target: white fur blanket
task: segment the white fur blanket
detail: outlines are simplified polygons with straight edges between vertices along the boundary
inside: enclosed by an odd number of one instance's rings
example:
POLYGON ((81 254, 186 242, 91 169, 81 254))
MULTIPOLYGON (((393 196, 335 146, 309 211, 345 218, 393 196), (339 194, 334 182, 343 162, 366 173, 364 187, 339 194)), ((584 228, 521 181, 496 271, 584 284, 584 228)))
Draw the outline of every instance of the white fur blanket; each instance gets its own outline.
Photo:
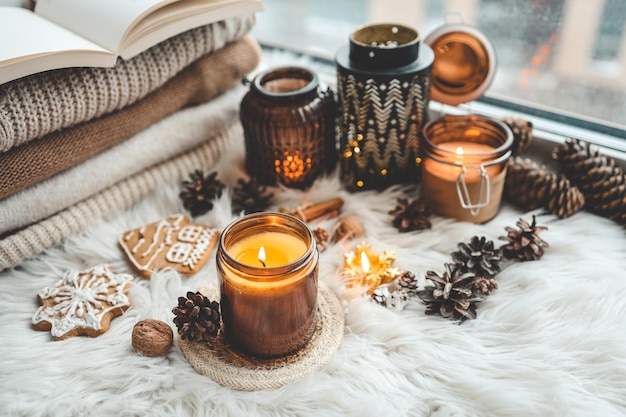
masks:
MULTIPOLYGON (((131 329, 140 319, 157 318, 173 326, 171 310, 179 296, 216 278, 214 257, 198 274, 188 279, 173 273, 161 273, 148 280, 141 280, 131 289, 132 308, 113 321, 110 330, 98 338, 78 337, 53 343, 49 333, 31 330, 30 321, 37 308, 36 295, 39 290, 54 283, 68 269, 82 270, 105 262, 120 272, 132 272, 116 242, 122 232, 182 210, 178 184, 165 184, 142 202, 114 220, 99 223, 18 268, 0 273, 0 415, 17 416, 311 416, 616 416, 626 414, 626 240, 624 230, 608 220, 583 212, 563 221, 551 216, 539 216, 539 223, 550 227, 542 235, 550 246, 540 261, 511 264, 498 275, 499 289, 478 307, 478 318, 458 325, 439 317, 424 315, 424 306, 416 298, 402 312, 392 312, 362 297, 349 297, 338 273, 343 263, 343 253, 362 241, 370 243, 375 251, 396 250, 398 268, 410 270, 423 280, 426 270, 441 271, 459 242, 468 241, 474 235, 483 235, 495 241, 521 217, 530 220, 530 215, 505 205, 497 217, 483 226, 434 217, 431 230, 401 234, 393 227, 388 212, 407 189, 349 194, 335 174, 316 183, 310 191, 277 190, 275 205, 295 206, 305 200, 316 202, 339 196, 345 200, 343 213, 357 216, 366 227, 366 236, 351 245, 331 245, 320 257, 320 278, 336 292, 344 303, 346 323, 344 341, 328 365, 303 379, 275 391, 241 392, 225 388, 195 372, 175 345, 166 357, 150 358, 138 355, 131 348, 131 329)), ((231 149, 214 169, 231 188, 243 173, 243 155, 241 142, 231 149)), ((229 192, 224 193, 211 212, 195 220, 221 228, 231 221, 229 192)), ((331 220, 318 225, 331 228, 331 220)))

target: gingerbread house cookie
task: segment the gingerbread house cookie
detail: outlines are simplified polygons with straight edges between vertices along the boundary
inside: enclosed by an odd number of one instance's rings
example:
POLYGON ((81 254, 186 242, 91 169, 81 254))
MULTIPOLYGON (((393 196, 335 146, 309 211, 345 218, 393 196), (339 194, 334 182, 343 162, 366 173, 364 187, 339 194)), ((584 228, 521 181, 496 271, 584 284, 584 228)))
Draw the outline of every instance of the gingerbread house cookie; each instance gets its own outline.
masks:
POLYGON ((32 327, 37 330, 50 331, 54 340, 62 340, 72 336, 84 335, 94 337, 108 331, 111 319, 120 315, 130 307, 130 301, 127 294, 134 277, 128 274, 114 274, 109 267, 100 265, 85 271, 69 271, 54 286, 45 288, 38 293, 38 300, 41 305, 33 317, 32 322, 32 327))
POLYGON ((204 225, 191 223, 187 216, 181 214, 171 216, 151 224, 125 232, 118 241, 132 264, 139 274, 145 278, 150 278, 154 270, 171 268, 186 276, 192 275, 201 269, 208 259, 217 242, 219 235, 218 230, 204 225))

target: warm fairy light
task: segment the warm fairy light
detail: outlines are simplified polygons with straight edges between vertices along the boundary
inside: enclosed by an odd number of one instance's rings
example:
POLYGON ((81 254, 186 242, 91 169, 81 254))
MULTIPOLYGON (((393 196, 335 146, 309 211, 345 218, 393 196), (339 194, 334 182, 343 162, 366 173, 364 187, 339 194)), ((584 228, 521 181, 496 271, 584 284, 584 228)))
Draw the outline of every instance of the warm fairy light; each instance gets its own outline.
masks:
POLYGON ((367 274, 368 273, 370 269, 370 265, 369 260, 367 256, 366 252, 362 252, 361 255, 361 268, 363 272, 363 273, 367 274))
POLYGON ((265 260, 266 262, 266 254, 264 246, 260 246, 258 254, 258 259, 261 264, 265 267, 266 265, 265 260))
POLYGON ((464 154, 464 150, 463 149, 460 145, 458 148, 457 146, 456 153, 458 155, 462 155, 464 154))
POLYGON ((355 251, 344 254, 344 268, 343 275, 347 282, 348 286, 354 286, 358 285, 367 287, 369 293, 371 293, 380 285, 391 282, 399 276, 400 272, 397 268, 393 268, 392 265, 395 260, 395 252, 386 250, 381 254, 372 253, 371 247, 367 244, 363 243, 361 245, 357 245, 355 251))

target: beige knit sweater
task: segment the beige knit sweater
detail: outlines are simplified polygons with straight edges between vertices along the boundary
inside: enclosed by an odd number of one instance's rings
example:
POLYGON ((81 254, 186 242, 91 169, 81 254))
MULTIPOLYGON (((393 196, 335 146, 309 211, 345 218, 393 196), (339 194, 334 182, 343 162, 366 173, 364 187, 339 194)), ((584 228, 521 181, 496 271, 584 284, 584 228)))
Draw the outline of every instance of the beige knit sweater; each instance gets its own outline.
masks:
POLYGON ((163 42, 127 61, 120 61, 114 68, 74 68, 57 70, 40 73, 0 85, 0 153, 54 131, 96 118, 121 109, 139 100, 162 85, 185 67, 202 56, 221 48, 228 43, 240 39, 251 30, 255 22, 255 15, 248 15, 229 19, 188 31, 163 42))

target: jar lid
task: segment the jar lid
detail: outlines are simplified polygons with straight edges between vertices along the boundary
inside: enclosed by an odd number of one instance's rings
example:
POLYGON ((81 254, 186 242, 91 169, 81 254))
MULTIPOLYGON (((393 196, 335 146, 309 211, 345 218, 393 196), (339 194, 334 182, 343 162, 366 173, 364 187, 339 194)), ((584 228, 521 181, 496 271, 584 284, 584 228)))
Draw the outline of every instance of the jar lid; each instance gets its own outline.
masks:
POLYGON ((474 27, 463 24, 446 24, 436 29, 425 38, 424 42, 431 47, 435 55, 432 71, 431 90, 431 98, 443 104, 456 105, 474 100, 482 96, 491 84, 495 75, 496 65, 496 54, 492 43, 483 33, 474 27))

